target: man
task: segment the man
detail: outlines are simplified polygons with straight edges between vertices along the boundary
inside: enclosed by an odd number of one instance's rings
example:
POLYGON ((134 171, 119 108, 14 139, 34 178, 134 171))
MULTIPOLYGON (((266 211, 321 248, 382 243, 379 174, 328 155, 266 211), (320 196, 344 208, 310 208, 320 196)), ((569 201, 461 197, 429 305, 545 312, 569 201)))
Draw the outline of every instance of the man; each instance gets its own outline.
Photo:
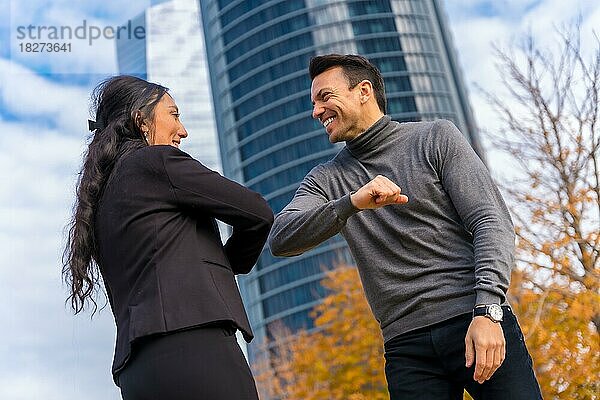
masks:
POLYGON ((312 81, 311 94, 313 117, 321 121, 331 142, 345 141, 346 145, 332 160, 313 169, 304 179, 290 204, 277 216, 269 238, 271 252, 277 256, 291 256, 301 254, 340 232, 346 240, 356 262, 370 306, 381 327, 385 343, 386 375, 391 399, 462 399, 464 387, 476 399, 540 399, 541 395, 520 328, 506 301, 506 293, 513 263, 514 231, 508 211, 486 168, 454 125, 448 121, 396 123, 387 116, 383 80, 378 70, 366 59, 358 55, 332 55, 313 57, 309 69, 312 81))

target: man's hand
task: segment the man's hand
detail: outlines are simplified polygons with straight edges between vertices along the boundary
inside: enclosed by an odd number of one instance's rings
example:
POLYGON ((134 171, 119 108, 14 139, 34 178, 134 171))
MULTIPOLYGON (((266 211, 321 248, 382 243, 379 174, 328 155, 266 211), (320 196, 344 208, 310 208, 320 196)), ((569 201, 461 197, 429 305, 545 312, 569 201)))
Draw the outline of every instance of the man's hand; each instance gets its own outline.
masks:
POLYGON ((490 378, 503 362, 505 357, 505 341, 502 328, 500 324, 492 321, 484 316, 474 317, 468 329, 465 339, 466 350, 465 354, 466 362, 466 367, 469 368, 475 360, 475 369, 473 379, 481 384, 490 378))
POLYGON ((402 191, 399 187, 390 180, 384 176, 379 175, 359 189, 351 195, 351 201, 354 206, 359 209, 374 209, 393 204, 402 204, 408 202, 408 197, 399 193, 402 191))

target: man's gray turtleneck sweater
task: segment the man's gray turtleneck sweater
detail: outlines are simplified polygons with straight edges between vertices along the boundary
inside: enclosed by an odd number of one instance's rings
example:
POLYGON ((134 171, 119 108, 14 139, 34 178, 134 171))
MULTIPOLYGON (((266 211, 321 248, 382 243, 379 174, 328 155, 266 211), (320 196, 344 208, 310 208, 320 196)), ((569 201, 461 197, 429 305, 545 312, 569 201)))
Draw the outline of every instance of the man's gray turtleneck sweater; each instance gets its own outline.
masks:
POLYGON ((443 120, 415 123, 397 123, 385 115, 366 131, 351 141, 330 161, 314 168, 304 179, 290 204, 277 216, 269 238, 270 250, 276 256, 291 256, 301 254, 340 232, 346 240, 357 265, 368 301, 387 341, 399 334, 440 322, 460 314, 470 312, 475 304, 504 303, 513 261, 514 231, 508 210, 486 168, 463 136, 452 123, 443 120), (408 204, 386 206, 375 210, 356 210, 350 200, 350 193, 359 189, 380 173, 398 185, 409 198, 408 204))

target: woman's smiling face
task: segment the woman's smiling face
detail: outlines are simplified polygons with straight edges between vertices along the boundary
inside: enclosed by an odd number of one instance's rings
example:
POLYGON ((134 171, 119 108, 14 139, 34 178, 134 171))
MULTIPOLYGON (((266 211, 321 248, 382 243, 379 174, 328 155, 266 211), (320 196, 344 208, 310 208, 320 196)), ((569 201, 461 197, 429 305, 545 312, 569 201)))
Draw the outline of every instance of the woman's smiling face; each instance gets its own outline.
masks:
POLYGON ((186 130, 179 118, 179 110, 174 100, 169 94, 165 94, 156 106, 154 110, 153 129, 150 133, 149 141, 151 145, 170 145, 178 148, 182 139, 188 135, 186 130))

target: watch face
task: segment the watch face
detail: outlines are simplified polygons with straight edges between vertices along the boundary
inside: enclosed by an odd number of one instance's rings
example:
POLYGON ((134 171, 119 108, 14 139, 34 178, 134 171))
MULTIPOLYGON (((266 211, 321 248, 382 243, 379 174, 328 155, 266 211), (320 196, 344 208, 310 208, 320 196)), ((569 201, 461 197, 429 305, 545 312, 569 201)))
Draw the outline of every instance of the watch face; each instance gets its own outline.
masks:
POLYGON ((489 306, 489 314, 492 319, 496 321, 501 321, 503 316, 503 312, 502 307, 496 304, 494 304, 489 306))

